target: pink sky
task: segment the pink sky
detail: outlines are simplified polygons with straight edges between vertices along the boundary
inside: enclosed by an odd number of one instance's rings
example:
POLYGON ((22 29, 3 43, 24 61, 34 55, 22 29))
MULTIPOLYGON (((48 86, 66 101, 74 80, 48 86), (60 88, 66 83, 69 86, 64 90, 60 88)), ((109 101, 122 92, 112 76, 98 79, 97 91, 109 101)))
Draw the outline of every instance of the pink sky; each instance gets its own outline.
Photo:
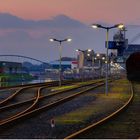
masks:
POLYGON ((116 23, 120 22, 127 23, 133 23, 137 22, 140 23, 139 21, 140 5, 140 0, 0 0, 0 12, 4 12, 11 13, 14 15, 27 19, 46 19, 51 18, 60 14, 64 14, 71 17, 79 20, 89 24, 95 21, 99 21, 111 23, 116 23))
MULTIPOLYGON (((65 43, 63 49, 63 56, 75 57, 75 50, 78 49, 83 49, 83 50, 88 48, 92 49, 96 52, 105 52, 105 30, 94 30, 88 26, 94 23, 109 23, 113 25, 120 23, 124 23, 127 29, 126 36, 129 40, 129 42, 136 36, 140 34, 140 15, 140 0, 0 0, 0 13, 11 13, 9 14, 1 14, 0 43, 0 54, 21 54, 26 56, 30 56, 44 61, 49 60, 54 60, 59 58, 58 50, 57 43, 49 43, 49 38, 52 37, 63 38, 68 37, 72 38, 72 42, 69 44, 65 43), (30 28, 30 25, 28 24, 28 20, 25 20, 26 25, 29 25, 29 28, 25 28, 25 24, 23 22, 22 18, 27 19, 31 19, 35 20, 46 19, 45 26, 37 26, 34 21, 32 24, 33 28, 30 28), (129 26, 128 25, 136 24, 139 26, 129 26), (15 16, 21 17, 19 19, 12 17, 15 16), (47 19, 52 19, 49 23, 47 19), (81 22, 87 23, 85 25, 81 23, 81 22), (67 23, 67 20, 71 22, 67 23)), ((109 39, 112 40, 113 34, 117 31, 114 29, 109 32, 109 39)), ((134 43, 140 44, 140 39, 138 38, 134 43)))

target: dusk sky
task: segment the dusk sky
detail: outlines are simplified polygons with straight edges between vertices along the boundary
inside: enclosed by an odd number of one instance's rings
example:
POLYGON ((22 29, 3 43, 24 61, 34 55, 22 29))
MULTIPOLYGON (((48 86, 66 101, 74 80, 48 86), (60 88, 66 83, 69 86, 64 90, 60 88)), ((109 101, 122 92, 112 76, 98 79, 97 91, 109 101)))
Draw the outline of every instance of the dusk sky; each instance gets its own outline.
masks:
MULTIPOLYGON (((58 51, 58 45, 56 42, 50 43, 48 40, 53 37, 59 39, 63 39, 68 37, 72 38, 72 43, 63 43, 63 56, 76 57, 75 49, 93 49, 97 52, 104 52, 105 50, 104 46, 105 38, 105 31, 101 29, 96 31, 89 26, 93 23, 101 23, 105 25, 112 25, 120 23, 124 23, 128 30, 126 34, 130 42, 135 36, 139 35, 140 31, 140 0, 0 0, 0 54, 15 54, 29 56, 40 60, 47 61, 58 59, 59 56, 58 51)), ((113 35, 118 30, 114 29, 110 31, 109 37, 111 41, 113 35)), ((136 43, 140 43, 140 39, 133 42, 136 43)))

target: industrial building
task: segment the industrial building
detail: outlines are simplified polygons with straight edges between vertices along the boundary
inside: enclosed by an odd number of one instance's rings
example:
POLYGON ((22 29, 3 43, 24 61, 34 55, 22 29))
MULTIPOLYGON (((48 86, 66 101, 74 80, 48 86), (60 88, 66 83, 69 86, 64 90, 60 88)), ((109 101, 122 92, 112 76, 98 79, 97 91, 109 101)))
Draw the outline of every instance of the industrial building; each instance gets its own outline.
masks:
MULTIPOLYGON (((61 70, 64 71, 70 69, 78 68, 77 67, 77 61, 61 61, 61 70)), ((53 61, 51 62, 50 63, 51 67, 54 69, 59 69, 60 63, 60 61, 53 61)))
POLYGON ((114 59, 116 62, 121 63, 125 63, 125 62, 130 55, 135 52, 140 52, 140 44, 128 44, 128 39, 125 38, 125 31, 126 30, 122 31, 121 30, 115 34, 113 38, 113 41, 110 41, 109 44, 109 48, 111 51, 111 55, 112 53, 114 57, 115 55, 114 59))
POLYGON ((15 62, 1 61, 0 62, 0 73, 6 73, 10 74, 21 73, 22 71, 22 63, 15 62))
POLYGON ((77 56, 78 64, 78 69, 80 69, 84 67, 92 67, 94 62, 94 58, 95 56, 94 51, 89 49, 85 50, 81 50, 79 49, 77 50, 78 54, 77 56))

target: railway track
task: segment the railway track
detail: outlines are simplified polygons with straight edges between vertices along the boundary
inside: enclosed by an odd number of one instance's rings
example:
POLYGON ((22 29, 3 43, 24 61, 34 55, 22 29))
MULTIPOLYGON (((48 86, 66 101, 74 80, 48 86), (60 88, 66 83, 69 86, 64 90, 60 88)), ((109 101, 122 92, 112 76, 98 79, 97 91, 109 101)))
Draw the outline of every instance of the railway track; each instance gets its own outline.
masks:
MULTIPOLYGON (((132 124, 137 122, 131 122, 128 123, 128 121, 132 121, 134 118, 135 117, 133 113, 131 112, 135 111, 135 108, 137 108, 137 109, 138 112, 138 107, 136 107, 135 103, 134 100, 138 102, 138 99, 134 99, 137 98, 135 97, 140 95, 135 95, 138 90, 136 90, 134 92, 134 87, 136 86, 131 84, 131 95, 127 102, 122 106, 118 109, 116 110, 112 113, 98 121, 91 124, 82 129, 71 134, 64 138, 65 139, 78 139, 85 138, 83 139, 91 138, 97 139, 96 138, 117 138, 125 138, 123 139, 129 138, 133 139, 134 138, 139 138, 140 134, 140 130, 138 126, 134 129, 137 131, 133 131, 129 125, 125 125, 127 124, 132 124), (131 120, 127 120, 127 116, 132 116, 128 118, 131 120), (120 130, 122 129, 121 126, 124 128, 123 132, 120 130), (118 116, 121 116, 122 113, 123 117, 122 118, 118 116), (122 126, 123 120, 124 122, 124 126, 122 126), (114 127, 114 132, 113 129, 113 125, 114 127), (123 118, 124 120, 121 119, 123 118), (133 133, 130 132, 132 131, 133 133), (115 119, 115 123, 114 121, 115 119), (111 121, 111 125, 110 123, 111 121), (126 111, 127 110, 129 111, 126 111)), ((137 118, 138 124, 140 119, 139 120, 138 117, 137 118)), ((135 113, 136 115, 137 117, 138 115, 138 113, 135 113)), ((139 97, 139 101, 140 101, 140 97, 139 97)), ((133 125, 132 125, 133 127, 135 126, 133 125)), ((140 88, 139 90, 140 91, 140 88)))
MULTIPOLYGON (((18 89, 9 95, 7 98, 0 102, 1 107, 0 108, 1 115, 0 116, 0 124, 2 124, 9 121, 10 120, 30 110, 37 104, 38 100, 42 98, 41 95, 41 91, 43 88, 47 88, 49 87, 58 85, 58 83, 56 82, 52 82, 54 83, 50 83, 47 85, 43 83, 44 84, 37 84, 36 86, 36 84, 25 86, 21 87, 23 88, 18 89), (27 91, 30 89, 33 95, 30 97, 29 96, 28 94, 27 95, 24 93, 28 92, 27 93, 30 91, 27 91), (10 115, 9 113, 8 113, 10 109, 11 109, 14 108, 13 112, 12 110, 10 115), (19 98, 17 102, 17 97, 18 95, 18 99, 20 94, 21 96, 19 101, 19 98), (28 96, 28 99, 29 100, 25 100, 25 96, 27 96, 28 96), (34 93, 35 95, 37 97, 32 97, 33 96, 34 96, 34 93), (26 105, 24 106, 26 107, 22 107, 22 105, 26 105), (6 118, 5 120, 5 115, 6 116, 9 116, 7 117, 6 118), (29 103, 29 105, 27 105, 25 104, 29 103), (37 89, 37 93, 35 93, 33 92, 36 92, 37 89), (2 112, 5 111, 4 113, 2 112), (30 98, 31 98, 30 100, 29 98, 30 98)), ((67 82, 63 82, 63 85, 72 83, 68 81, 69 82, 65 81, 67 82)), ((9 90, 7 91, 12 90, 13 92, 13 88, 9 88, 11 89, 7 89, 9 90)), ((15 87, 14 89, 15 90, 15 87)))
MULTIPOLYGON (((67 99, 63 97, 60 99, 56 100, 56 101, 45 104, 45 99, 43 99, 44 101, 43 100, 44 103, 43 104, 41 99, 40 102, 37 103, 37 109, 36 107, 34 108, 29 112, 27 112, 19 116, 15 119, 15 118, 11 121, 4 124, 0 126, 0 130, 2 135, 4 136, 5 134, 5 137, 0 137, 3 138, 63 138, 68 139, 72 137, 68 137, 71 135, 66 135, 66 133, 67 129, 69 132, 67 132, 69 134, 75 131, 70 131, 70 127, 66 125, 67 126, 64 125, 63 127, 59 124, 58 125, 56 121, 56 128, 51 128, 48 126, 46 125, 49 123, 47 123, 50 118, 56 114, 53 113, 57 113, 61 110, 58 108, 64 108, 62 107, 66 106, 65 110, 71 104, 75 104, 78 100, 82 100, 79 98, 89 96, 90 95, 86 95, 90 89, 91 87, 86 88, 88 89, 85 88, 82 94, 76 95, 75 97, 71 97, 67 99), (26 126, 28 130, 27 131, 31 130, 34 134, 34 136, 32 135, 22 136, 23 132, 21 130, 21 134, 18 135, 20 137, 16 137, 17 135, 12 137, 10 133, 9 136, 10 137, 6 137, 7 134, 3 133, 5 131, 4 130, 9 132, 9 127, 12 128, 16 129, 23 127, 23 128, 26 126), (38 135, 39 133, 38 131, 34 132, 32 129, 34 126, 37 130, 38 127, 42 132, 44 129, 45 128, 45 132, 44 136, 42 135, 38 135), (25 123, 20 123, 20 121, 26 119, 24 122, 25 123), (65 131, 65 132, 62 133, 65 135, 61 135, 60 132, 65 131), (76 97, 80 95, 82 95, 78 98, 77 99, 76 97), (31 129, 28 125, 28 122, 30 126, 31 125, 31 129), (46 114, 45 117, 43 114, 45 113, 46 114), (36 117, 33 117, 33 115, 36 115, 36 117), (31 121, 32 123, 34 122, 35 124, 31 124, 31 121), (59 129, 62 127, 62 130, 62 131, 59 129), (42 117, 44 116, 44 121, 42 117), (37 128, 35 127, 36 125, 37 123, 37 128), (18 126, 16 125, 13 124, 18 124, 18 126), (41 116, 41 112, 43 112, 42 114, 41 116), (51 113, 52 111, 52 115, 51 113)), ((122 114, 126 112, 130 108, 133 103, 132 99, 136 100, 135 99, 131 94, 131 99, 127 100, 128 105, 125 106, 123 101, 123 107, 122 106, 120 107, 118 112, 116 111, 114 111, 118 113, 114 115, 109 119, 109 118, 102 121, 100 120, 101 122, 93 127, 89 128, 85 131, 84 131, 80 134, 77 135, 71 138, 138 138, 140 136, 139 135, 136 137, 105 137, 102 135, 106 133, 104 129, 101 131, 97 129, 100 128, 102 126, 105 128, 109 129, 109 127, 107 127, 106 123, 110 123, 110 121, 116 119, 122 114), (130 105, 128 109, 128 107, 129 103, 130 105), (96 134, 96 129, 98 130, 96 134), (122 109, 120 108, 125 108, 121 110, 122 109), (95 131, 95 136, 94 134, 95 131)), ((84 122, 88 124, 86 124, 80 123, 79 125, 83 127, 80 128, 84 128, 83 126, 89 124, 90 123, 84 122)), ((125 114, 125 119, 126 121, 126 116, 130 119, 129 116, 131 116, 132 118, 131 113, 126 115, 125 114)), ((66 111, 67 110, 63 111, 61 111, 65 114, 67 112, 71 112, 70 110, 66 111)), ((113 133, 110 129, 109 132, 112 136, 113 133)), ((140 87, 139 90, 135 90, 135 92, 133 93, 140 91, 140 87)), ((73 130, 76 130, 75 133, 77 130, 74 126, 73 130)), ((120 123, 119 124, 118 120, 116 124, 119 125, 120 123)), ((138 131, 138 127, 134 130, 138 131)), ((126 88, 130 87, 127 84, 126 88)), ((94 109, 96 108, 95 103, 94 105, 94 109)), ((139 127, 139 123, 140 121, 138 121, 138 125, 139 127)), ((140 97, 138 101, 136 102, 140 101, 140 97)), ((72 124, 72 126, 74 125, 75 127, 75 124, 72 124)), ((114 132, 117 133, 118 130, 114 132)), ((42 96, 44 95, 44 93, 43 92, 42 96)), ((114 104, 116 103, 113 100, 114 104)), ((79 103, 81 104, 82 103, 83 105, 83 102, 79 103)), ((65 115, 64 116, 62 119, 64 119, 65 115)), ((13 133, 13 130, 10 131, 13 133)), ((42 90, 44 92, 46 91, 44 89, 44 91, 42 90)), ((46 97, 46 101, 48 100, 46 97)), ((134 110, 130 110, 133 112, 134 110)), ((92 98, 93 102, 94 103, 94 101, 92 98)), ((59 116, 60 114, 56 115, 59 116)), ((56 116, 55 119, 57 120, 56 116)), ((120 83, 119 83, 120 85, 122 84, 120 83)), ((128 98, 130 96, 129 94, 128 98)), ((97 100, 96 98, 95 102, 97 100)), ((89 106, 88 109, 90 109, 89 106)), ((129 90, 128 88, 127 91, 129 90)), ((90 93, 91 94, 94 92, 90 93)), ((71 96, 73 95, 68 95, 71 96)), ((112 99, 114 98, 109 98, 112 99)), ((94 117, 93 118, 96 120, 94 117)), ((100 121, 96 122, 97 123, 100 121)), ((18 132, 20 133, 19 131, 16 132, 18 132)), ((137 111, 135 110, 137 112, 139 111, 137 111)))
MULTIPOLYGON (((52 86, 57 86, 58 84, 58 82, 56 81, 52 82, 44 83, 37 84, 33 84, 20 86, 14 87, 9 88, 8 91, 9 93, 10 91, 10 94, 6 96, 3 100, 0 100, 0 107, 1 107, 7 104, 18 95, 20 94, 25 90, 32 88, 43 86, 51 87, 52 86)), ((62 83, 63 85, 70 84, 73 82, 71 81, 63 81, 62 83)), ((8 89, 7 88, 8 87, 4 88, 4 89, 8 89)))
MULTIPOLYGON (((62 93, 63 93, 77 89, 84 87, 87 85, 91 85, 95 83, 96 82, 91 82, 87 84, 83 84, 81 85, 82 84, 77 84, 71 88, 66 89, 58 91, 52 91, 51 93, 51 91, 46 95, 44 95, 44 94, 39 97, 39 100, 46 98, 49 98, 54 96, 58 96, 62 93)), ((35 98, 32 98, 21 102, 15 103, 1 107, 0 108, 0 112, 4 110, 7 110, 12 108, 13 107, 24 105, 24 104, 29 103, 35 100, 35 98)), ((42 88, 42 90, 50 87, 44 86, 44 88, 42 88)), ((45 90, 44 92, 46 92, 45 90)), ((100 83, 100 80, 99 81, 100 83)))
POLYGON ((37 92, 37 94, 31 105, 27 107, 27 108, 22 111, 21 111, 18 113, 12 116, 2 120, 0 120, 0 124, 3 124, 9 121, 9 120, 13 120, 12 119, 25 113, 28 111, 30 111, 34 106, 35 108, 35 104, 36 105, 38 101, 40 96, 40 93, 41 89, 45 86, 41 87, 40 87, 37 92))
POLYGON ((24 90, 37 87, 38 86, 30 86, 21 88, 18 89, 6 98, 0 102, 0 107, 1 107, 7 104, 10 104, 10 101, 20 94, 23 93, 24 90))
POLYGON ((40 91, 44 89, 46 87, 42 87, 38 89, 38 95, 37 97, 20 103, 7 106, 0 108, 0 111, 7 109, 9 110, 11 108, 23 105, 27 103, 30 103, 34 101, 35 99, 35 102, 26 109, 23 111, 11 117, 0 122, 0 127, 3 127, 13 123, 17 120, 22 119, 20 118, 25 118, 32 115, 33 114, 43 111, 45 108, 45 110, 48 109, 48 110, 63 103, 73 99, 82 94, 87 92, 88 91, 92 90, 97 87, 102 85, 104 84, 101 80, 97 82, 93 82, 83 85, 78 85, 73 88, 52 93, 53 94, 44 95, 46 96, 41 96, 41 95, 40 91), (72 92, 70 91, 74 90, 73 94, 68 92, 72 92), (37 107, 34 106, 37 104, 37 107), (61 93, 61 97, 60 95, 61 93), (63 97, 62 95, 63 93, 63 97), (57 99, 56 97, 57 95, 57 99))
POLYGON ((14 93, 19 89, 17 88, 10 88, 8 89, 4 89, 0 90, 0 104, 2 104, 3 100, 4 100, 10 96, 12 96, 10 95, 14 93))

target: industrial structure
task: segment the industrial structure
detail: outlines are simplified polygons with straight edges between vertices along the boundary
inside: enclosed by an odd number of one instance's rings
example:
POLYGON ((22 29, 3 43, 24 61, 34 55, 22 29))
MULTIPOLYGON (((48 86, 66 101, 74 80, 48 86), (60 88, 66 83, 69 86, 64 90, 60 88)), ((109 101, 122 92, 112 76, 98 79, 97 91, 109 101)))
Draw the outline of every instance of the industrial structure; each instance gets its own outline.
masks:
POLYGON ((111 58, 114 62, 121 63, 125 63, 127 59, 131 54, 136 52, 140 52, 140 44, 130 44, 128 43, 128 39, 126 39, 125 34, 126 29, 122 29, 124 30, 119 30, 113 37, 113 41, 109 41, 109 48, 111 51, 110 56, 110 60, 111 58))
MULTIPOLYGON (((73 69, 77 68, 77 63, 78 65, 77 61, 61 61, 61 66, 62 72, 69 69, 73 69)), ((50 66, 54 69, 59 69, 59 60, 54 61, 50 62, 50 66)))
POLYGON ((15 73, 13 74, 18 73, 22 73, 22 63, 15 62, 1 61, 0 62, 0 73, 5 73, 12 74, 15 73))

